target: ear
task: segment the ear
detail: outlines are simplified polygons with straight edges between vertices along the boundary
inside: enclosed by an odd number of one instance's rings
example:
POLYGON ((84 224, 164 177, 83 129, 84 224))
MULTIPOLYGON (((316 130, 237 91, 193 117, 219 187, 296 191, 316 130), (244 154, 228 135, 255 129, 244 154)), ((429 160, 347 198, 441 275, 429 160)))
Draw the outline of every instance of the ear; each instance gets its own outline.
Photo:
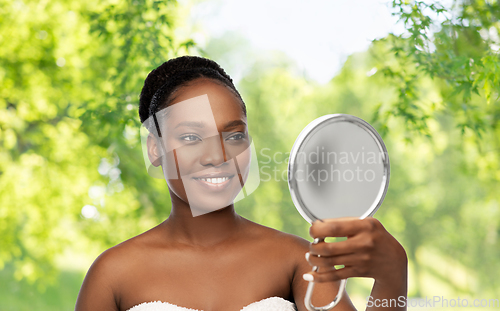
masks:
POLYGON ((147 147, 148 155, 149 159, 153 166, 158 167, 161 163, 162 154, 161 147, 159 144, 158 138, 153 135, 150 132, 147 138, 147 147))

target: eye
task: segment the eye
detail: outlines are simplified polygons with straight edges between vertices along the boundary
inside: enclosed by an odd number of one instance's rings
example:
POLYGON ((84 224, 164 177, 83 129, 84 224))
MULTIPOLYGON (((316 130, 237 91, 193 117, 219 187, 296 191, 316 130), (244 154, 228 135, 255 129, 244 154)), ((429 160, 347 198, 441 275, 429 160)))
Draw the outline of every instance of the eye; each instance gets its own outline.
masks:
POLYGON ((240 140, 245 139, 246 136, 242 133, 236 133, 236 134, 231 136, 226 139, 229 140, 236 141, 240 140))
POLYGON ((180 137, 181 141, 188 142, 202 141, 201 140, 197 135, 192 134, 188 134, 180 137))

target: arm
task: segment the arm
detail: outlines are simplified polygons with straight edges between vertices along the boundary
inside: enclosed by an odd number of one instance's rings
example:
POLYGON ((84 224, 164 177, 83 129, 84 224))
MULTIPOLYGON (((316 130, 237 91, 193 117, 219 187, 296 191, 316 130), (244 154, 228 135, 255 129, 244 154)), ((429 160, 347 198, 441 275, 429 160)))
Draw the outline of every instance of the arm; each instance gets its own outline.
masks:
POLYGON ((94 310, 117 311, 119 310, 117 298, 113 288, 114 281, 113 274, 111 273, 113 266, 110 256, 110 249, 99 256, 94 262, 90 268, 84 280, 76 302, 75 311, 90 311, 94 310))
POLYGON ((376 310, 395 311, 406 310, 407 284, 407 258, 405 250, 397 240, 389 233, 385 229, 379 221, 370 217, 365 219, 347 218, 326 220, 322 222, 316 222, 311 226, 310 233, 312 237, 347 237, 346 241, 331 243, 319 243, 310 247, 310 255, 308 259, 310 265, 329 270, 325 272, 310 273, 313 277, 315 282, 329 282, 352 277, 367 277, 374 278, 375 282, 371 294, 371 301, 366 308, 371 311, 376 310), (344 265, 343 269, 331 270, 327 269, 335 265, 344 265), (393 301, 391 306, 381 306, 384 300, 388 302, 393 301))

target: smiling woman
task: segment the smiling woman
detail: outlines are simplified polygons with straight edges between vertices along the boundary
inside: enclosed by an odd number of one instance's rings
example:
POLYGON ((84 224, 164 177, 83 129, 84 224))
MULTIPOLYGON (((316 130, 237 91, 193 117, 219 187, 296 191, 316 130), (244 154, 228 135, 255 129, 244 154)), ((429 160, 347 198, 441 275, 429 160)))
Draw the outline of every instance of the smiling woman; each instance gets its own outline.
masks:
MULTIPOLYGON (((169 189, 172 205, 170 216, 159 225, 142 234, 109 249, 99 256, 89 270, 81 288, 75 310, 190 310, 296 310, 305 311, 304 301, 308 280, 318 282, 313 298, 316 305, 329 303, 338 290, 339 277, 365 276, 377 278, 372 295, 377 298, 396 298, 406 294, 406 256, 400 244, 374 219, 357 220, 351 219, 313 224, 310 234, 326 236, 348 233, 351 238, 342 243, 323 243, 313 246, 302 238, 259 225, 240 216, 235 212, 233 201, 242 190, 249 175, 251 156, 245 104, 229 77, 215 62, 203 58, 185 56, 168 61, 148 75, 142 92, 139 112, 142 122, 149 131, 147 138, 147 157, 154 167, 161 167, 169 189), (320 271, 310 274, 311 265, 320 266, 320 271), (349 269, 335 270, 334 265, 345 264, 349 269)), ((355 310, 346 294, 336 308, 340 310, 355 310)))
POLYGON ((171 192, 188 203, 194 217, 226 207, 231 204, 242 189, 248 176, 250 161, 250 152, 246 117, 241 108, 241 102, 223 86, 204 78, 200 78, 182 87, 182 92, 168 107, 153 115, 151 124, 157 123, 159 127, 153 126, 148 138, 148 156, 153 165, 161 165, 171 192))

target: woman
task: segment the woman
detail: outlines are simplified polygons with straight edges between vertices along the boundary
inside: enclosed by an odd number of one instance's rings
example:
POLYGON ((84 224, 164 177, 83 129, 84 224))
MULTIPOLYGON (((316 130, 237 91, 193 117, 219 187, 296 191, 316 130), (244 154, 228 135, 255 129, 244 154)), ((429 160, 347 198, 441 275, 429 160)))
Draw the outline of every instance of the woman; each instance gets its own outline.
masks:
MULTIPOLYGON (((244 102, 227 74, 213 61, 198 57, 186 56, 170 60, 151 72, 146 79, 141 95, 139 112, 141 120, 150 132, 147 141, 148 156, 153 165, 162 167, 168 185, 172 203, 171 214, 164 222, 144 233, 109 249, 99 256, 88 271, 77 300, 76 310, 189 310, 185 308, 200 310, 295 310, 305 311, 304 296, 309 281, 317 282, 313 297, 314 305, 326 305, 337 293, 340 279, 352 277, 370 277, 375 279, 371 299, 401 299, 406 297, 407 285, 407 259, 404 249, 383 227, 376 219, 340 219, 314 223, 310 228, 311 237, 348 236, 346 241, 313 245, 302 238, 262 226, 243 218, 236 213, 232 202, 241 190, 247 178, 250 159, 246 111, 244 102), (318 272, 310 272, 313 265, 321 267, 318 272), (343 269, 334 270, 333 265, 345 265, 343 269)), ((335 310, 355 310, 346 294, 335 310)), ((404 310, 402 304, 383 310, 404 310)))

